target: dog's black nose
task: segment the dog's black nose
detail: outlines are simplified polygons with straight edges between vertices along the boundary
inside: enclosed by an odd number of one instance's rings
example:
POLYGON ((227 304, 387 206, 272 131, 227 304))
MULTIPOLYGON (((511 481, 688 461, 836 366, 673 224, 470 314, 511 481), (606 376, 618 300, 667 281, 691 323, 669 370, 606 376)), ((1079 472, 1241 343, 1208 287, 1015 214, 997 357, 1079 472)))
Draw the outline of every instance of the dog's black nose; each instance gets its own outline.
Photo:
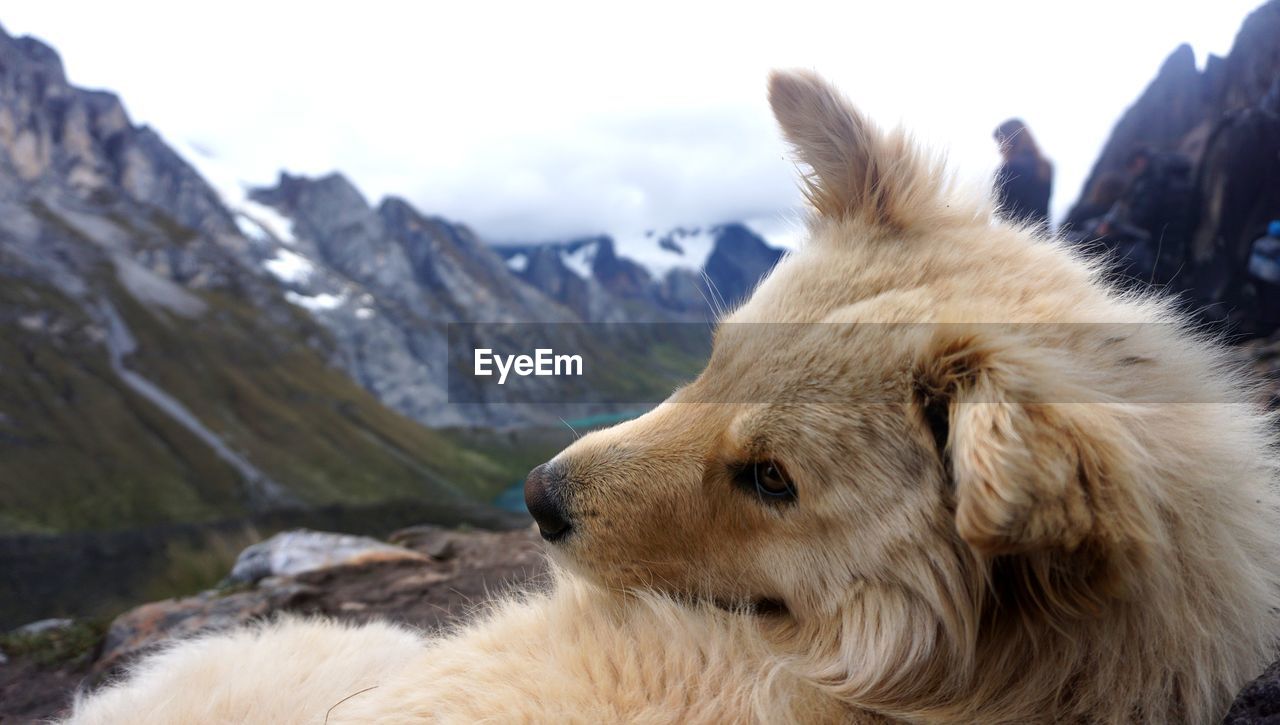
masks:
POLYGON ((561 465, 553 463, 545 463, 534 468, 527 476, 524 486, 525 503, 529 511, 537 523, 542 537, 548 541, 556 541, 566 536, 572 527, 563 502, 561 489, 565 478, 564 469, 561 465))

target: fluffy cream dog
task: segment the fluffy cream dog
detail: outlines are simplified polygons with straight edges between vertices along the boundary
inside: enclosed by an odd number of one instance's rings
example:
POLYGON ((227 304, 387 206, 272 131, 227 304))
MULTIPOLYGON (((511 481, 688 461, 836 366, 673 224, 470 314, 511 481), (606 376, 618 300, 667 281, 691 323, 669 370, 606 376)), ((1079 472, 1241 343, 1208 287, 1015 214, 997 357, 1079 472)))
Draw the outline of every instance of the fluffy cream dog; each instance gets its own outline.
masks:
POLYGON ((986 205, 953 192, 940 168, 901 133, 883 133, 812 73, 774 74, 769 97, 784 133, 809 169, 810 236, 721 327, 707 370, 657 409, 633 421, 585 437, 530 475, 525 495, 560 568, 550 591, 502 603, 478 623, 428 642, 397 629, 290 621, 178 645, 144 662, 129 679, 77 703, 73 722, 396 722, 627 721, 1212 722, 1275 653, 1280 586, 1275 456, 1270 422, 1219 348, 1192 333, 1163 302, 1110 288, 1095 269, 1051 238, 995 221, 986 205))

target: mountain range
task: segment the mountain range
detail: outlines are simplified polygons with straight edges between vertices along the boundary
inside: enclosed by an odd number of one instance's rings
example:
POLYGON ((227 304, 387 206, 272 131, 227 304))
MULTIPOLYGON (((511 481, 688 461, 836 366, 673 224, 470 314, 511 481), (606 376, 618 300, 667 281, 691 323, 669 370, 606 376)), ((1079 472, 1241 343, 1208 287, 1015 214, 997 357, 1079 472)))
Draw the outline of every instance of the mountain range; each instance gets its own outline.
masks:
POLYGON ((741 301, 783 255, 783 249, 771 246, 747 226, 737 222, 706 227, 678 228, 662 233, 649 232, 641 237, 618 239, 605 235, 555 242, 504 245, 496 248, 514 274, 590 322, 650 322, 668 320, 705 320, 741 301))
MULTIPOLYGON (((0 533, 115 528, 161 522, 202 520, 280 508, 431 498, 488 500, 523 472, 509 450, 478 444, 465 431, 560 425, 561 411, 540 405, 456 405, 449 402, 446 326, 454 323, 702 321, 746 293, 782 253, 738 223, 650 235, 636 262, 611 238, 491 247, 464 225, 421 212, 395 196, 372 204, 339 172, 312 179, 283 173, 272 187, 251 189, 217 172, 217 160, 193 148, 171 146, 154 129, 134 124, 115 94, 71 86, 55 51, 36 39, 0 32, 0 533)), ((618 380, 640 377, 659 389, 675 383, 693 364, 655 372, 618 360, 618 380)), ((487 335, 482 325, 465 334, 487 335)))

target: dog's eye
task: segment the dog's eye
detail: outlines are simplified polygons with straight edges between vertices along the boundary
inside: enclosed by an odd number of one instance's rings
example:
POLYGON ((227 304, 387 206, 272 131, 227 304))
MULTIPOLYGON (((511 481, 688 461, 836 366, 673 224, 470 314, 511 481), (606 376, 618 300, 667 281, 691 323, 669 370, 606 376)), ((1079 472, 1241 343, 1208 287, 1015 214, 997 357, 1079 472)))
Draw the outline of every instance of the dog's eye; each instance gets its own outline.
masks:
POLYGON ((764 460, 750 463, 744 472, 749 478, 749 483, 759 495, 770 500, 787 501, 793 501, 796 497, 796 489, 780 464, 771 460, 764 460))

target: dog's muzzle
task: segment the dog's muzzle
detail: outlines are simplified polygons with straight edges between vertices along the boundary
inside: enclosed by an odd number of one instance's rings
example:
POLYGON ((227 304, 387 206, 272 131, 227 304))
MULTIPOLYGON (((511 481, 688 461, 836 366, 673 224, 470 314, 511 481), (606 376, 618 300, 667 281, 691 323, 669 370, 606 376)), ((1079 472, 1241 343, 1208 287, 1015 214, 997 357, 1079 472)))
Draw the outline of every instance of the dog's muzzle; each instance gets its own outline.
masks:
POLYGON ((571 531, 572 527, 563 499, 563 488, 566 476, 563 465, 551 462, 536 466, 526 477, 524 488, 525 504, 538 525, 541 536, 550 543, 563 539, 571 531))

